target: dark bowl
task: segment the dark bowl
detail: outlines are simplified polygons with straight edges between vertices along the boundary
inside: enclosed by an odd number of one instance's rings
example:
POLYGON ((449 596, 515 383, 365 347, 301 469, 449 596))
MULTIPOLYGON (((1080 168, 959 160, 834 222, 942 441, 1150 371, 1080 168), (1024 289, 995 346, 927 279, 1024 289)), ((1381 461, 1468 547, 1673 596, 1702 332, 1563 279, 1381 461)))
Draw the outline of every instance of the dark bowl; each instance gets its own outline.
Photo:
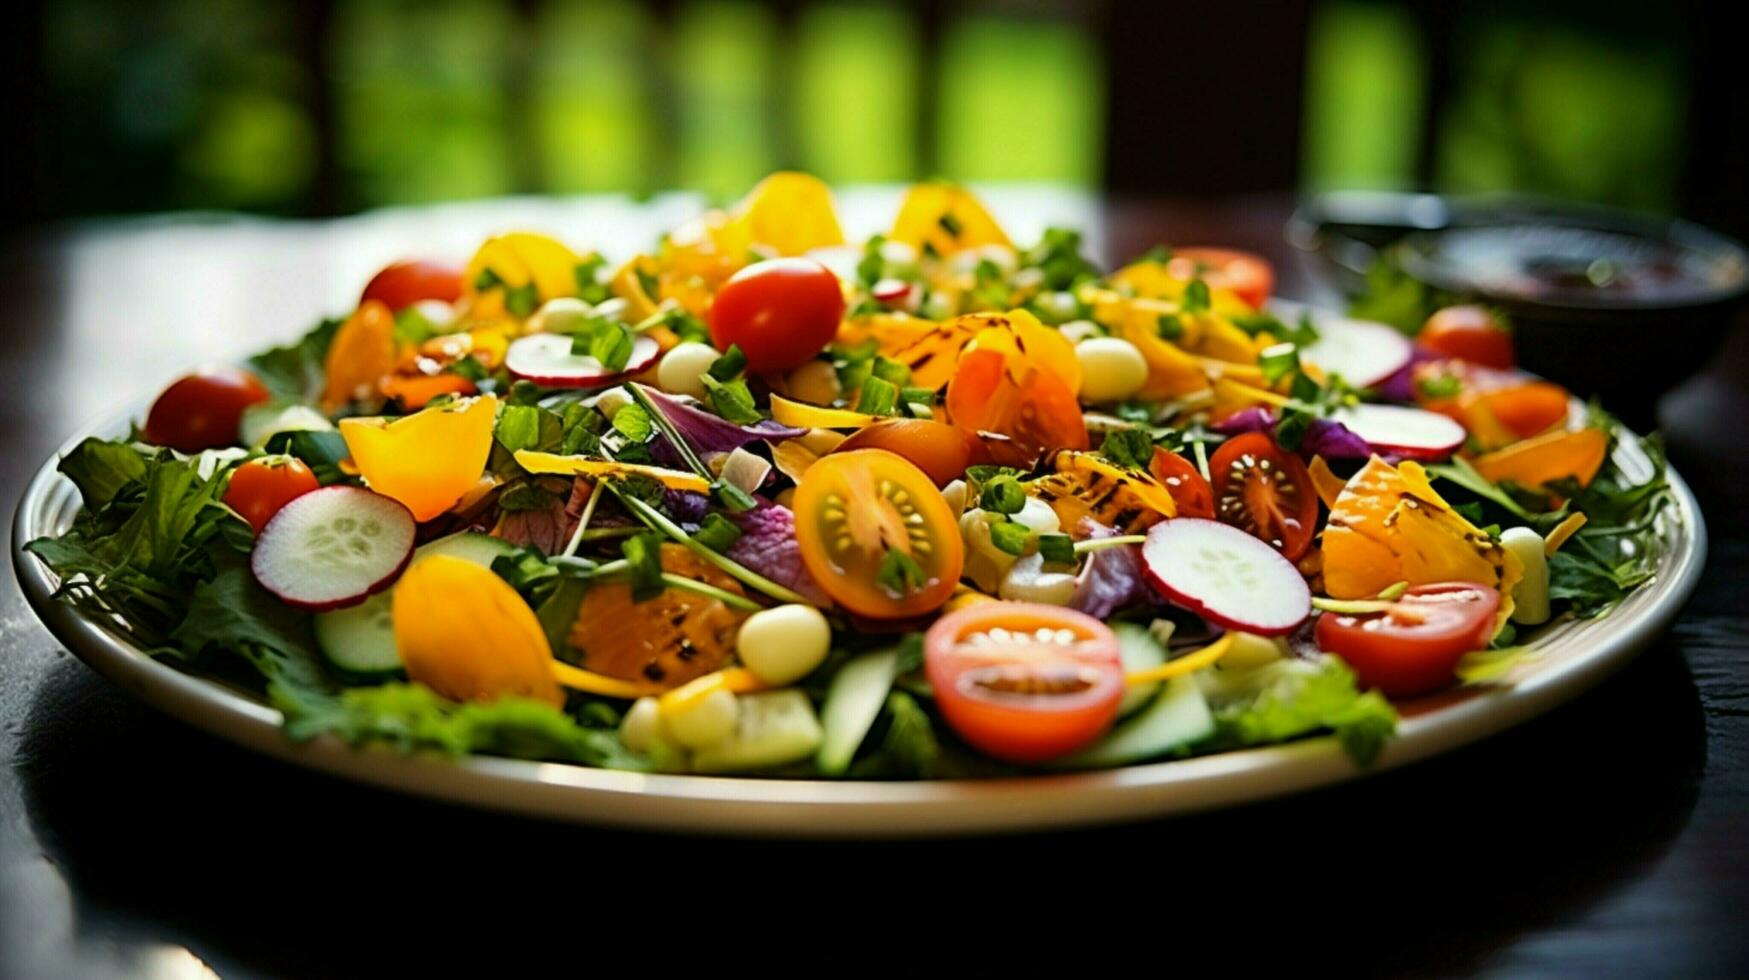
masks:
POLYGON ((1503 309, 1513 320, 1521 365, 1585 396, 1596 395, 1620 413, 1646 420, 1659 396, 1708 362, 1749 291, 1749 251, 1733 240, 1692 223, 1600 208, 1516 197, 1447 198, 1430 194, 1367 193, 1326 194, 1304 202, 1287 229, 1290 243, 1321 256, 1340 287, 1358 293, 1368 268, 1382 256, 1447 299, 1483 302, 1503 309))

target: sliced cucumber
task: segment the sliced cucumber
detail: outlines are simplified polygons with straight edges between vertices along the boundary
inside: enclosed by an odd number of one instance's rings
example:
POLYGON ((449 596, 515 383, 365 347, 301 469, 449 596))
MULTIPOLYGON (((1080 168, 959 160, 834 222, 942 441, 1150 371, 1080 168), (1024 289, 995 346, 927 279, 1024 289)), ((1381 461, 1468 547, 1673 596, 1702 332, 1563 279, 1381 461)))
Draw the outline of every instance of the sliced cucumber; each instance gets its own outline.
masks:
MULTIPOLYGON (((1118 642, 1120 658, 1126 674, 1150 669, 1165 664, 1168 653, 1149 629, 1139 624, 1127 622, 1110 623, 1118 642)), ((1129 686, 1120 704, 1118 718, 1130 716, 1150 703, 1160 690, 1160 684, 1129 686)))
MULTIPOLYGON (((393 586, 357 605, 317 615, 314 619, 314 633, 319 649, 329 663, 346 675, 361 679, 379 679, 397 675, 401 669, 394 633, 392 614, 393 586)), ((500 539, 478 532, 462 532, 429 542, 416 549, 408 567, 426 557, 439 554, 459 558, 488 568, 497 556, 514 553, 515 547, 500 539)))
POLYGON ((793 688, 741 696, 738 729, 728 739, 694 752, 691 763, 696 771, 708 773, 737 772, 772 768, 798 762, 814 754, 823 739, 821 724, 808 698, 802 691, 793 688))
POLYGON ((820 712, 824 734, 815 762, 823 775, 837 776, 844 772, 878 716, 896 677, 899 651, 895 648, 861 655, 844 664, 832 679, 820 712))
POLYGON ((1191 675, 1180 675, 1165 682, 1159 695, 1138 714, 1120 724, 1102 740, 1089 748, 1058 762, 1061 768, 1100 768, 1136 763, 1156 758, 1207 737, 1214 729, 1214 718, 1196 681, 1191 675))

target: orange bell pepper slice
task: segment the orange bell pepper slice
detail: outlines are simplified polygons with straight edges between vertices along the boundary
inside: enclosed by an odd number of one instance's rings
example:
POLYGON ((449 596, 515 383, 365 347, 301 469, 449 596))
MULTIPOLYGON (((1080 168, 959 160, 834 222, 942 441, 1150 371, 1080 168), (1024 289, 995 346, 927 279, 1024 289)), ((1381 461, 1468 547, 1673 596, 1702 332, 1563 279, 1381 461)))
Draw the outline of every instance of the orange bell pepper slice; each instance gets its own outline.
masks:
POLYGON ((465 396, 474 394, 477 390, 473 382, 459 375, 448 373, 440 373, 435 375, 413 374, 395 374, 384 377, 379 384, 379 390, 384 397, 398 399, 407 410, 423 409, 431 400, 444 395, 465 396))
POLYGON ((1609 439, 1605 432, 1594 427, 1571 431, 1558 431, 1527 439, 1476 457, 1471 463, 1480 474, 1493 482, 1510 481, 1528 489, 1538 489, 1549 483, 1571 478, 1583 486, 1590 484, 1606 458, 1609 439))
POLYGON ((545 633, 533 611, 513 588, 488 569, 454 556, 434 555, 417 561, 396 584, 392 604, 396 648, 409 678, 457 701, 489 701, 504 697, 525 697, 557 707, 563 704, 563 693, 554 677, 552 652, 545 633))
POLYGON ((488 394, 460 404, 426 409, 393 421, 378 419, 344 419, 338 425, 355 465, 371 488, 404 504, 419 522, 429 520, 447 511, 475 485, 488 460, 496 418, 497 399, 488 394))
POLYGON ((380 301, 370 300, 364 302, 342 325, 334 335, 324 360, 325 384, 320 403, 325 412, 333 412, 353 402, 375 400, 380 379, 394 371, 397 364, 393 313, 380 301))

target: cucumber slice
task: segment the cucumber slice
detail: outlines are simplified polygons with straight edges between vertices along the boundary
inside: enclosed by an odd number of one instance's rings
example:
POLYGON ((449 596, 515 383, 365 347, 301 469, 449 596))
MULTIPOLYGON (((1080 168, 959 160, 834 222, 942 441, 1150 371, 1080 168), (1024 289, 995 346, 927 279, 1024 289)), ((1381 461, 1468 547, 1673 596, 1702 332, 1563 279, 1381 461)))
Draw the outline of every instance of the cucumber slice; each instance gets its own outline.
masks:
POLYGON ((815 760, 822 774, 832 776, 843 774, 878 716, 896 677, 899 652, 896 648, 861 655, 845 663, 833 678, 822 706, 820 717, 825 733, 815 760))
POLYGON ((693 767, 697 772, 720 773, 766 769, 798 762, 814 754, 822 741, 823 731, 811 703, 803 692, 794 688, 741 696, 738 729, 728 739, 694 752, 692 759, 693 767))
MULTIPOLYGON (((344 675, 360 679, 383 679, 399 675, 401 668, 393 630, 392 587, 358 605, 317 615, 314 619, 314 633, 319 649, 327 661, 344 675)), ((456 557, 488 568, 497 556, 512 553, 517 549, 503 540, 478 532, 462 532, 428 542, 415 550, 408 567, 426 557, 437 554, 456 557)))
MULTIPOLYGON (((1125 674, 1134 673, 1160 666, 1167 661, 1167 651, 1147 628, 1137 623, 1117 622, 1110 625, 1117 639, 1120 657, 1125 674)), ((1160 684, 1129 686, 1120 702, 1118 714, 1119 719, 1130 716, 1152 701, 1161 688, 1160 684)))
POLYGON ((1214 731, 1214 718, 1195 679, 1189 675, 1180 675, 1165 682, 1163 690, 1143 711, 1119 725, 1103 739, 1089 748, 1059 761, 1057 765, 1062 768, 1099 768, 1130 764, 1156 758, 1206 737, 1214 731))

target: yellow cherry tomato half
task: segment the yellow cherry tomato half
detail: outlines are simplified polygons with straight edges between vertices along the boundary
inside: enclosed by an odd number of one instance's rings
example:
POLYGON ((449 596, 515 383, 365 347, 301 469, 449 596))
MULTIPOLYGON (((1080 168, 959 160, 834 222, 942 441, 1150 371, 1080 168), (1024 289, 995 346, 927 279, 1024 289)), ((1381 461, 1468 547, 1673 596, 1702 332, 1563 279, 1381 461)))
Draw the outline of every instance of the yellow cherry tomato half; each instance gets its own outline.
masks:
POLYGON ((355 466, 373 490, 406 505, 418 521, 430 520, 450 508, 475 485, 484 470, 490 451, 497 404, 495 397, 487 395, 457 404, 427 409, 393 421, 378 419, 344 419, 339 427, 355 466))
POLYGON ((397 650, 409 678, 446 697, 462 701, 487 701, 508 696, 526 697, 558 707, 564 698, 554 678, 550 645, 536 615, 515 590, 487 568, 453 556, 435 555, 417 561, 397 583, 393 596, 393 617, 397 650))
POLYGON ((827 455, 808 468, 797 489, 793 503, 798 541, 805 566, 831 598, 851 612, 874 619, 897 619, 921 615, 939 608, 952 596, 963 568, 964 550, 955 516, 931 478, 912 463, 886 450, 867 449, 827 455))

